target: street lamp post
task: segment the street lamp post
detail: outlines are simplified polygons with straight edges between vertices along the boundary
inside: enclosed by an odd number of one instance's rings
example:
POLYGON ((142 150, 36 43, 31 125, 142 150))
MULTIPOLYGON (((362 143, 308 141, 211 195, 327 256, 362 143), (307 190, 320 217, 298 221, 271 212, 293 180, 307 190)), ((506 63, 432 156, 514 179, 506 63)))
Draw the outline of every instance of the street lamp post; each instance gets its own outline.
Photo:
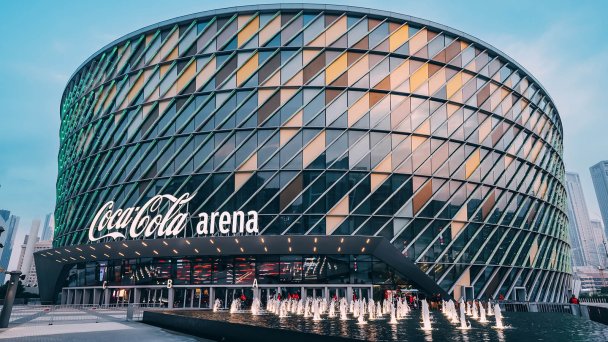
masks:
POLYGON ((16 294, 18 285, 20 278, 23 279, 20 271, 5 272, 10 275, 10 278, 3 305, 1 314, 0 315, 0 328, 7 328, 8 326, 12 310, 12 308, 16 294))

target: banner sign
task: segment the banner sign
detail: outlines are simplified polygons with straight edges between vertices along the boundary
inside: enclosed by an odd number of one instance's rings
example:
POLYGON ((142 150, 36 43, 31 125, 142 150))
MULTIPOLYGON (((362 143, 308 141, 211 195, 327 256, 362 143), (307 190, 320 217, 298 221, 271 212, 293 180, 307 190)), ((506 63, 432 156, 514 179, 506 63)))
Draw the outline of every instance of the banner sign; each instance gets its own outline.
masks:
MULTIPOLYGON (((194 198, 195 194, 186 193, 178 197, 166 194, 154 196, 141 207, 132 207, 124 209, 116 209, 114 201, 110 201, 104 204, 95 215, 89 227, 89 241, 96 241, 104 238, 121 239, 135 239, 141 236, 148 238, 153 236, 164 238, 175 237, 182 233, 192 216, 187 210, 187 204, 194 198), (166 208, 164 212, 161 212, 161 207, 166 208)), ((199 219, 196 225, 196 235, 212 235, 217 232, 221 234, 258 234, 258 214, 255 210, 246 212, 240 211, 229 212, 200 213, 194 216, 199 219)))

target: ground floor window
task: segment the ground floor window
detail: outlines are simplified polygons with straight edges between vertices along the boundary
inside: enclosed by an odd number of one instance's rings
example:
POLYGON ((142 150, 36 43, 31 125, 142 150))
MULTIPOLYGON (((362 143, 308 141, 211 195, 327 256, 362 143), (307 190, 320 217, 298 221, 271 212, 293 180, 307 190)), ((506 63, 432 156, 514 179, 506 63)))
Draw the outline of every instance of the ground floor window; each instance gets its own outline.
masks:
MULTIPOLYGON (((260 284, 372 284, 393 286, 400 285, 407 285, 407 278, 399 274, 391 267, 380 260, 368 255, 253 255, 247 256, 148 258, 96 261, 72 265, 63 287, 110 286, 166 285, 170 282, 174 285, 200 285, 200 289, 207 285, 250 285, 255 281, 260 284)), ((120 301, 124 294, 118 294, 115 301, 120 301)))

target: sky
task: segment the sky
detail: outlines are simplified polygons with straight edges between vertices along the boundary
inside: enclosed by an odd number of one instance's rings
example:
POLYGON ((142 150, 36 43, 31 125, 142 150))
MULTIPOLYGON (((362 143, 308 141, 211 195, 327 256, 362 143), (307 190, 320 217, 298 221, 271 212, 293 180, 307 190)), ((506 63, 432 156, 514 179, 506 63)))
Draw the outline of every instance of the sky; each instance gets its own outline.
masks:
MULTIPOLYGON (((122 36, 145 26, 183 15, 223 7, 264 3, 264 1, 246 1, 224 0, 221 4, 208 1, 111 0, 97 1, 54 1, 2 1, 0 6, 0 87, 0 207, 21 217, 20 231, 15 241, 20 244, 33 219, 40 218, 54 210, 59 138, 59 105, 62 93, 69 77, 83 61, 105 45, 122 36)), ((603 104, 608 86, 608 29, 604 16, 608 11, 608 1, 493 1, 385 0, 380 3, 374 1, 350 0, 347 5, 388 10, 431 20, 468 33, 498 48, 520 63, 541 82, 555 102, 563 122, 566 170, 580 173, 591 216, 598 219, 600 215, 589 173, 590 166, 608 157, 608 115, 603 104)))

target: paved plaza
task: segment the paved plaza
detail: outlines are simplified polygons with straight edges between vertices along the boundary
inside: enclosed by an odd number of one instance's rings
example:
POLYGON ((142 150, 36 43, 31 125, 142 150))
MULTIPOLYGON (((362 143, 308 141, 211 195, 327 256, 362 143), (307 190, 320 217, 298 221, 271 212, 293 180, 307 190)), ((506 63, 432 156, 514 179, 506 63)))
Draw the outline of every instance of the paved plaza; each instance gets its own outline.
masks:
POLYGON ((110 342, 139 340, 146 341, 208 341, 203 339, 181 334, 145 324, 135 321, 141 318, 141 311, 136 311, 132 320, 127 321, 127 312, 126 308, 61 307, 39 306, 15 306, 8 329, 0 329, 0 341, 37 341, 41 342, 54 341, 85 341, 90 342, 99 341, 110 342))

